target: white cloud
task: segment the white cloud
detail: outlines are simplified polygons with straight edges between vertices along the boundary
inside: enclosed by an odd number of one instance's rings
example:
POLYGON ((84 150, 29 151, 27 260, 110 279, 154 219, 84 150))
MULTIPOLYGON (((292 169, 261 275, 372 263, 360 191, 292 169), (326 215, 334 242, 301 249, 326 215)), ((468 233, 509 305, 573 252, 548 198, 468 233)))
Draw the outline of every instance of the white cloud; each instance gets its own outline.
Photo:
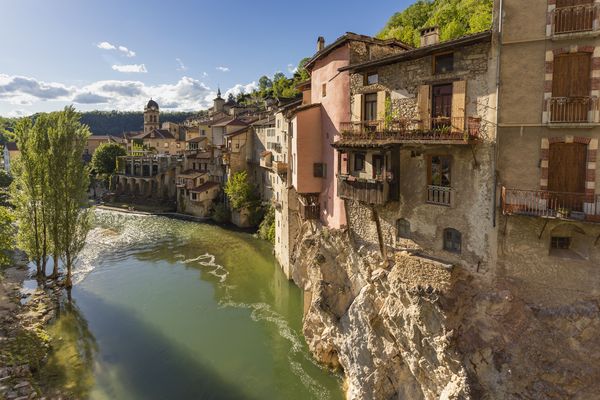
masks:
MULTIPOLYGON (((66 104, 73 103, 77 106, 87 110, 92 109, 134 111, 142 110, 149 98, 155 99, 163 110, 182 111, 194 111, 210 107, 217 92, 199 80, 185 76, 175 82, 155 85, 149 85, 137 80, 105 80, 93 82, 85 85, 70 86, 60 83, 39 81, 32 77, 14 76, 0 74, 0 103, 13 105, 7 113, 11 115, 30 113, 37 111, 62 108, 66 104), (27 106, 27 111, 23 110, 23 106, 27 106)), ((256 81, 246 84, 238 84, 226 91, 226 95, 252 91, 257 85, 256 81)))
POLYGON ((176 63, 177 61, 178 65, 177 71, 186 71, 188 69, 186 65, 184 64, 180 58, 176 58, 176 63))
POLYGON ((114 65, 113 64, 112 69, 119 72, 128 73, 146 73, 147 71, 145 64, 130 64, 128 65, 114 65))
POLYGON ((206 78, 207 76, 208 78, 208 73, 206 72, 202 72, 202 77, 206 78))
POLYGON ((223 66, 220 66, 216 68, 218 70, 222 72, 228 72, 231 70, 227 67, 223 66))
POLYGON ((115 45, 105 41, 97 44, 96 46, 101 49, 106 50, 117 50, 125 55, 125 56, 129 57, 133 57, 137 54, 135 52, 122 45, 115 45))
POLYGON ((288 72, 293 74, 293 73, 297 72, 298 68, 292 64, 288 64, 287 68, 288 72))
POLYGON ((258 84, 254 81, 245 85, 241 84, 237 84, 233 87, 229 89, 225 92, 225 97, 229 97, 229 94, 234 94, 232 95, 236 96, 241 93, 249 93, 256 89, 258 89, 258 84))

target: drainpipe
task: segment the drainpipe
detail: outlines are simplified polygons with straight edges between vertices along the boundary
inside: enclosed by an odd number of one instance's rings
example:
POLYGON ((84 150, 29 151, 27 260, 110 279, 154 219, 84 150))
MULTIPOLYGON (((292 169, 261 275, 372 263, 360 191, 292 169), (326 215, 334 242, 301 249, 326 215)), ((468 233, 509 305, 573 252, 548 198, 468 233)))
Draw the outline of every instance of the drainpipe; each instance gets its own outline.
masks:
POLYGON ((499 126, 499 121, 500 103, 499 99, 501 79, 501 52, 503 28, 503 0, 499 0, 497 23, 498 28, 496 46, 497 44, 496 69, 496 111, 495 116, 496 138, 496 142, 494 146, 494 156, 492 160, 492 170, 494 174, 493 181, 493 227, 496 228, 497 206, 497 190, 498 180, 497 165, 499 154, 500 143, 499 126))

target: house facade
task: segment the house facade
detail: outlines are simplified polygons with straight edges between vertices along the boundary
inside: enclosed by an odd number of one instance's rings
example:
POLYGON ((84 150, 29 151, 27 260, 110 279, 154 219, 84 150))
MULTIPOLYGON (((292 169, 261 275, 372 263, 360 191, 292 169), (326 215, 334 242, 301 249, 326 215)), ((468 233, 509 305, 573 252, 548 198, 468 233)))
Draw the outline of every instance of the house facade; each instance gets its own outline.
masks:
POLYGON ((599 2, 594 0, 535 0, 527 1, 506 0, 495 4, 503 16, 499 39, 501 48, 498 129, 499 146, 498 163, 502 215, 499 238, 499 273, 502 278, 517 281, 529 289, 518 294, 527 300, 542 303, 568 303, 599 295, 600 235, 600 175, 597 168, 598 144, 600 137, 600 39, 599 2))

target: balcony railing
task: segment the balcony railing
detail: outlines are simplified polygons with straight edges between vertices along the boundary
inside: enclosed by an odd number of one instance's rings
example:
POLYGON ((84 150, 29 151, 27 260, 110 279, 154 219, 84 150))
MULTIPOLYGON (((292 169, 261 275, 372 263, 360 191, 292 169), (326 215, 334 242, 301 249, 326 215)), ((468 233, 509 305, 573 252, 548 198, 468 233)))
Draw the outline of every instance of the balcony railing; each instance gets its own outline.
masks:
POLYGON ((446 206, 450 206, 451 204, 453 194, 453 190, 451 187, 447 187, 430 185, 427 188, 427 202, 431 204, 446 206))
POLYGON ((320 217, 320 205, 318 204, 305 204, 301 202, 300 201, 299 209, 300 215, 303 220, 318 220, 320 217))
POLYGON ((502 188, 502 203, 503 213, 507 215, 513 214, 549 218, 556 218, 596 222, 600 222, 600 195, 577 193, 525 190, 502 188))
POLYGON ((272 164, 273 171, 277 173, 278 174, 287 174, 288 163, 279 161, 274 161, 272 164))
POLYGON ((598 98, 594 96, 589 96, 585 97, 553 97, 548 99, 549 123, 598 123, 599 109, 600 111, 598 98))
POLYGON ((390 141, 446 141, 467 142, 470 140, 475 140, 480 137, 481 125, 481 119, 473 117, 467 118, 465 127, 465 118, 459 117, 452 118, 446 117, 432 118, 425 121, 421 120, 411 120, 405 119, 389 121, 380 120, 348 122, 342 122, 340 126, 340 131, 343 139, 353 140, 390 141))
POLYGON ((388 184, 384 181, 358 179, 348 176, 340 175, 338 178, 338 196, 343 199, 356 200, 367 204, 380 205, 386 204, 389 199, 389 194, 387 188, 388 184))
POLYGON ((553 22, 552 31, 554 35, 593 31, 598 29, 597 19, 598 15, 598 4, 583 4, 579 5, 557 8, 553 11, 553 22))

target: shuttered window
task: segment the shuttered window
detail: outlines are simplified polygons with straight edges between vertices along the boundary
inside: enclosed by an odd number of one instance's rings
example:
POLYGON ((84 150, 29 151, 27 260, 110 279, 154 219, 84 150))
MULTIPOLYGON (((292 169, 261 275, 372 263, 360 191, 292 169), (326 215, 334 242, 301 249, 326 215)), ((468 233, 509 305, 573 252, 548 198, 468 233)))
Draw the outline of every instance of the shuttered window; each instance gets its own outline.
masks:
POLYGON ((372 121, 377 119, 377 94, 375 93, 373 94, 368 94, 364 96, 365 102, 364 117, 366 121, 372 121))
POLYGON ((559 55, 555 57, 553 71, 553 78, 552 97, 585 97, 590 95, 591 53, 573 53, 559 55))

